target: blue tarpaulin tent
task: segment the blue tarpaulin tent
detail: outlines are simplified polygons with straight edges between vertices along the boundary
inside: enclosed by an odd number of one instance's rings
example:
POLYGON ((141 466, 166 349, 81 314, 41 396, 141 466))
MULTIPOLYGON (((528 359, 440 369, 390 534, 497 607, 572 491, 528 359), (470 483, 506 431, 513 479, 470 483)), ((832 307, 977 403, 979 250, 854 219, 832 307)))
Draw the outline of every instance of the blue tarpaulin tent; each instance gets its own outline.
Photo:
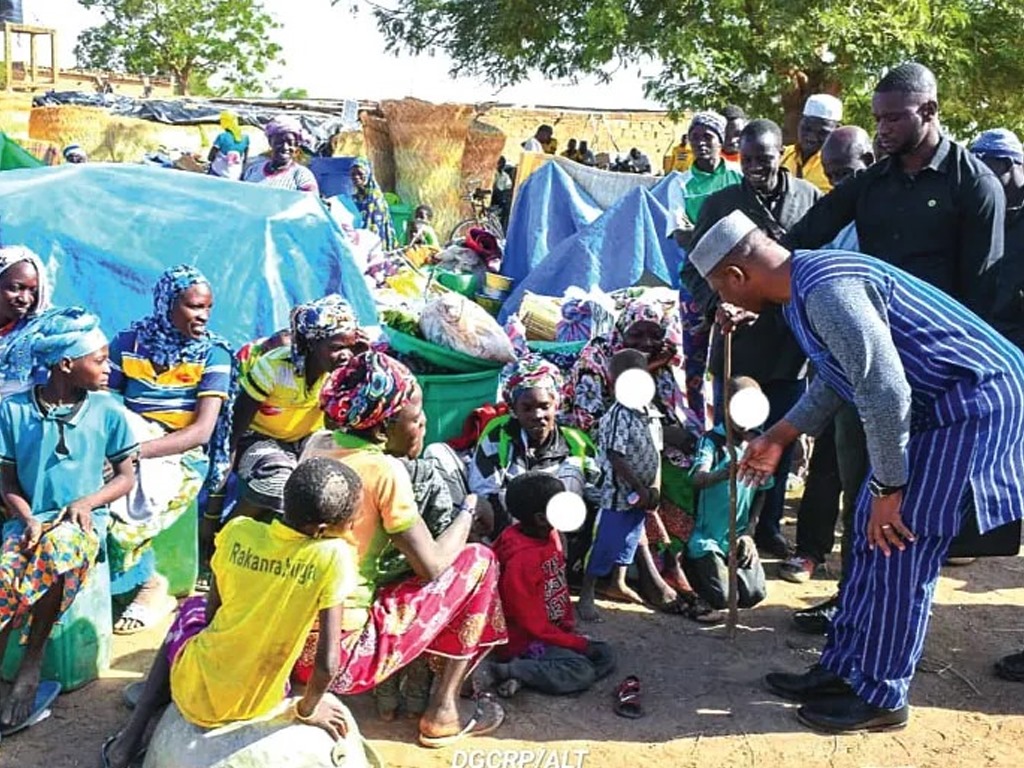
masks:
POLYGON ((593 222, 557 245, 545 259, 518 282, 504 305, 499 319, 504 322, 508 315, 517 310, 526 291, 549 296, 561 296, 569 287, 576 286, 586 289, 598 287, 607 292, 635 285, 646 272, 672 287, 678 287, 682 253, 675 243, 664 237, 668 214, 663 205, 645 188, 637 187, 622 198, 593 222))
POLYGON ((161 272, 178 263, 194 264, 208 276, 215 293, 215 310, 209 326, 236 345, 287 326, 290 307, 333 291, 341 293, 352 303, 362 323, 376 325, 374 301, 341 232, 317 196, 220 179, 211 176, 132 165, 83 164, 0 173, 0 244, 24 244, 41 255, 56 282, 54 302, 59 305, 81 305, 99 314, 109 335, 152 311, 152 286, 161 272))

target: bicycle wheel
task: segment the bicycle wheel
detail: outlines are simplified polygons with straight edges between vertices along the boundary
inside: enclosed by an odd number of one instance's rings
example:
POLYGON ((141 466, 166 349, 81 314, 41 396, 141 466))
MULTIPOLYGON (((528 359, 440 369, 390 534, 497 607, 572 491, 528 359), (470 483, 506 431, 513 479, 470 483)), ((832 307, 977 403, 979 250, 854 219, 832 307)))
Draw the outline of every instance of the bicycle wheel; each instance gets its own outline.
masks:
POLYGON ((481 226, 476 218, 469 218, 461 221, 453 228, 447 240, 446 245, 451 245, 460 240, 464 240, 470 229, 481 226))

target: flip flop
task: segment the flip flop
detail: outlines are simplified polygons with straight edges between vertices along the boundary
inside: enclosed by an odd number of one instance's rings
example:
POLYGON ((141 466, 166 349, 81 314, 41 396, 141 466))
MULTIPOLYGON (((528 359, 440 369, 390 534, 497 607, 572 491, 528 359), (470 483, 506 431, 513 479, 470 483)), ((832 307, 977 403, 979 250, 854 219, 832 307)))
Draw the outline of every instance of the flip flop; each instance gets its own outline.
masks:
MULTIPOLYGON (((108 752, 113 743, 120 737, 121 732, 107 738, 104 742, 101 748, 101 762, 102 768, 111 768, 108 752)), ((144 758, 148 749, 142 747, 135 755, 129 763, 130 768, 134 768, 141 766, 143 757, 144 758)))
POLYGON ((0 738, 12 735, 30 727, 48 718, 51 714, 50 706, 59 695, 61 691, 61 683, 54 681, 41 681, 38 686, 31 713, 27 719, 16 725, 0 729, 0 738))
POLYGON ((641 695, 640 682, 638 677, 632 675, 625 678, 617 687, 614 693, 615 698, 614 713, 628 719, 637 719, 643 717, 645 713, 641 701, 641 695))
POLYGON ((150 629, 176 608, 178 602, 169 596, 157 607, 143 605, 136 602, 129 604, 115 623, 113 634, 122 636, 133 635, 150 629), (133 627, 119 629, 116 625, 122 620, 136 621, 140 625, 133 627))
POLYGON ((497 730, 503 722, 505 717, 504 709, 488 695, 483 695, 477 701, 477 706, 474 714, 459 733, 447 736, 433 737, 420 733, 417 740, 421 746, 434 749, 451 746, 469 738, 487 735, 497 730))

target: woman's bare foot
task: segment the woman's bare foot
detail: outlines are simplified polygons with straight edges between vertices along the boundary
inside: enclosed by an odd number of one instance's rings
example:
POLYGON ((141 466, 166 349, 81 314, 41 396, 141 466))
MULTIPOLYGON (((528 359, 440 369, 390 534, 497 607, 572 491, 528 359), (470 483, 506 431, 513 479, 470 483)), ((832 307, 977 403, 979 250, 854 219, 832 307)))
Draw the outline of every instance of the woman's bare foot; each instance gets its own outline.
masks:
POLYGON ((485 735, 494 731, 501 725, 505 716, 503 708, 492 697, 486 696, 474 702, 472 709, 463 702, 463 708, 458 705, 438 706, 430 709, 419 719, 419 740, 422 746, 433 747, 447 746, 456 740, 468 737, 485 735))
MULTIPOLYGON (((628 585, 624 583, 613 583, 607 586, 602 592, 602 597, 610 600, 644 605, 644 601, 642 597, 628 585)), ((670 599, 675 599, 675 595, 673 592, 670 599)))
POLYGON ((33 707, 41 676, 42 657, 34 660, 27 658, 23 661, 13 684, 7 697, 0 708, 0 727, 7 728, 19 725, 27 720, 32 713, 33 707))

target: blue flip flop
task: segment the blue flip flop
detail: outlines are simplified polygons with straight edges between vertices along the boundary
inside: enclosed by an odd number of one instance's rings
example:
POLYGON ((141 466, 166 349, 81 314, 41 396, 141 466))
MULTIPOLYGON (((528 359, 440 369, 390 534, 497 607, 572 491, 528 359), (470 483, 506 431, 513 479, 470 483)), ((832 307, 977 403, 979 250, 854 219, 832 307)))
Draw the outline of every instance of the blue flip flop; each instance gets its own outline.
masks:
POLYGON ((61 691, 61 683, 54 681, 41 681, 38 687, 31 714, 26 720, 17 725, 6 728, 0 730, 0 736, 5 737, 12 735, 39 723, 49 717, 51 713, 50 707, 61 691))

